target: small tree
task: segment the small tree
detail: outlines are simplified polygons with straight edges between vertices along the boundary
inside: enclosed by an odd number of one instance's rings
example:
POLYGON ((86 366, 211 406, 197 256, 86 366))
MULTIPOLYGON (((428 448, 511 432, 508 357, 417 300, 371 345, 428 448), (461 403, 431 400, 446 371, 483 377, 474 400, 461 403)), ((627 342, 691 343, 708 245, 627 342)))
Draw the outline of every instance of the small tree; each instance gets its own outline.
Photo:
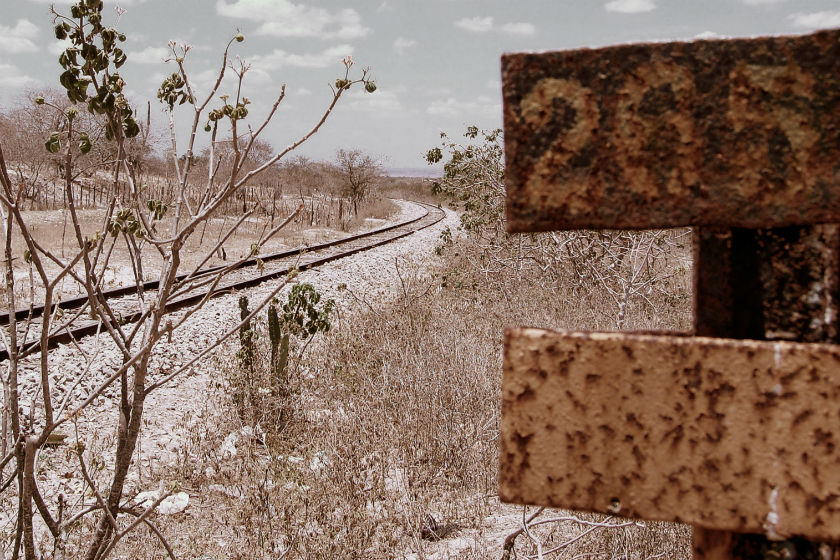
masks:
POLYGON ((379 162, 371 156, 357 149, 351 150, 340 149, 336 154, 336 167, 342 187, 342 194, 352 202, 354 215, 358 215, 358 204, 368 197, 372 189, 384 174, 379 162))
MULTIPOLYGON (((687 274, 685 231, 671 232, 664 230, 626 231, 576 231, 535 234, 508 234, 505 229, 504 148, 502 130, 483 131, 469 125, 464 135, 466 142, 455 141, 443 133, 441 146, 428 151, 425 158, 430 165, 445 161, 443 177, 432 182, 432 192, 445 195, 460 212, 461 224, 471 248, 465 254, 493 285, 506 291, 507 283, 512 280, 515 289, 531 277, 539 277, 542 283, 547 273, 558 284, 578 295, 611 302, 609 321, 620 330, 626 326, 631 303, 654 310, 662 304, 673 305, 684 300, 686 296, 675 277, 687 274)), ((450 231, 443 242, 452 242, 450 231)))
MULTIPOLYGON (((10 178, 0 141, 0 213, 5 241, 4 265, 7 309, 11 312, 9 332, 0 334, 9 356, 4 384, 4 407, 10 414, 10 431, 3 436, 4 457, 0 458, 0 483, 17 481, 17 513, 12 558, 18 558, 22 546, 26 560, 41 558, 32 523, 39 516, 54 539, 53 552, 62 557, 71 530, 81 531, 79 521, 92 513, 98 515, 93 531, 76 542, 88 542, 84 558, 96 560, 108 557, 118 543, 138 522, 151 523, 146 515, 130 524, 121 524, 124 487, 143 422, 146 399, 239 329, 234 327, 197 352, 188 363, 154 377, 148 366, 160 340, 178 330, 213 294, 223 277, 251 255, 246 255, 211 276, 198 276, 201 267, 228 236, 224 237, 197 266, 183 275, 182 253, 189 237, 204 223, 214 217, 239 190, 317 132, 344 93, 353 84, 361 82, 369 92, 375 89, 366 69, 358 79, 351 78, 352 60, 345 58, 343 74, 336 81, 331 102, 310 131, 284 149, 254 164, 249 157, 257 152, 258 140, 284 97, 285 85, 262 121, 247 125, 249 99, 241 92, 247 64, 228 65, 229 47, 245 38, 237 33, 225 47, 220 68, 209 94, 200 98, 184 65, 190 46, 169 43, 176 70, 162 83, 157 96, 170 113, 171 155, 178 183, 171 200, 151 200, 138 179, 137 161, 129 155, 128 141, 142 132, 124 92, 125 82, 117 71, 127 59, 120 45, 127 37, 103 22, 103 0, 81 0, 71 5, 69 17, 53 10, 56 39, 69 39, 71 45, 60 55, 61 83, 71 104, 64 108, 39 95, 34 103, 54 109, 58 125, 47 137, 44 146, 50 154, 61 154, 63 181, 76 247, 66 259, 41 244, 21 206, 21 192, 10 178), (79 464, 76 476, 86 484, 86 492, 96 498, 95 505, 75 512, 67 511, 58 496, 44 496, 39 489, 37 453, 58 428, 73 422, 110 386, 117 387, 119 412, 113 426, 115 431, 114 464, 104 480, 88 476, 84 448, 78 441, 74 447, 79 464), (99 322, 102 334, 117 350, 120 360, 92 390, 78 391, 72 380, 57 391, 48 344, 49 335, 65 330, 86 314, 99 322), (115 157, 111 180, 127 182, 130 194, 125 205, 113 197, 104 212, 102 232, 84 235, 72 187, 80 163, 84 163, 96 140, 81 124, 80 108, 105 119, 103 143, 110 143, 115 157), (137 324, 123 324, 103 293, 103 275, 116 244, 124 244, 132 261, 137 287, 135 306, 141 317, 137 324), (32 314, 20 324, 13 313, 18 306, 12 262, 23 258, 38 281, 45 313, 37 318, 32 314), (56 287, 66 277, 81 286, 88 300, 81 310, 63 314, 51 310, 56 300, 56 287), (28 415, 21 414, 21 362, 28 357, 38 360, 39 380, 28 415), (143 293, 142 253, 151 249, 162 256, 157 293, 143 293), (201 287, 210 291, 177 319, 166 318, 166 303, 201 287), (203 121, 210 145, 207 173, 203 179, 194 174, 194 146, 203 121), (186 104, 192 118, 186 150, 179 150, 175 132, 176 107, 186 104), (232 162, 222 173, 215 165, 218 134, 231 138, 232 162), (236 96, 216 95, 228 69, 236 75, 236 96), (12 230, 16 230, 26 246, 22 255, 12 254, 12 230), (12 479, 3 475, 11 463, 12 479), (173 218, 163 227, 166 214, 173 218)), ((252 255, 294 217, 294 213, 276 227, 267 228, 252 244, 252 255)), ((282 283, 241 320, 247 323, 281 289, 282 283)), ((254 212, 248 208, 229 230, 230 235, 254 212)), ((84 355, 88 369, 96 356, 84 355)))

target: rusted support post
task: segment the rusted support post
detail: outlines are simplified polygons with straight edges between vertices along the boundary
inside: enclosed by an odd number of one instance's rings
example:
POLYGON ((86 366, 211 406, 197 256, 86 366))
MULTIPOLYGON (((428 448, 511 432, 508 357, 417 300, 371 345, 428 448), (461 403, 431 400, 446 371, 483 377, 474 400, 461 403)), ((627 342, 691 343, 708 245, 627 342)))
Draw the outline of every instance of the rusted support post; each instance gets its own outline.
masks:
MULTIPOLYGON (((747 339, 838 343, 837 321, 840 304, 838 277, 840 270, 840 231, 836 224, 756 230, 741 229, 697 228, 695 240, 695 329, 697 335, 747 339)), ((695 558, 717 559, 746 558, 840 558, 840 546, 797 538, 774 542, 759 534, 745 534, 706 530, 696 526, 694 533, 695 558)))
MULTIPOLYGON (((823 403, 824 423, 799 434, 811 413, 791 410, 787 399, 830 395, 813 383, 795 395, 778 396, 792 377, 809 368, 831 382, 840 375, 835 364, 805 360, 796 371, 783 371, 785 341, 838 344, 840 233, 840 222, 840 173, 836 162, 840 153, 840 29, 805 36, 631 45, 550 53, 505 55, 502 61, 508 230, 514 232, 585 228, 630 229, 696 226, 696 335, 712 337, 771 341, 769 376, 780 376, 769 388, 755 388, 756 359, 750 340, 712 342, 695 339, 716 354, 733 345, 748 357, 737 364, 727 359, 709 370, 708 356, 697 361, 697 371, 704 371, 712 406, 721 396, 716 389, 747 391, 727 414, 714 411, 683 421, 674 433, 703 429, 703 422, 730 420, 721 434, 705 431, 695 440, 710 443, 709 449, 674 451, 647 442, 662 426, 662 418, 640 423, 639 418, 664 402, 678 413, 694 410, 698 372, 661 369, 663 357, 684 342, 623 338, 631 352, 605 363, 601 346, 584 359, 577 349, 555 364, 530 362, 555 353, 561 343, 600 344, 613 339, 606 335, 578 339, 576 333, 545 347, 512 344, 524 333, 514 333, 506 349, 502 430, 501 495, 515 501, 613 512, 610 496, 621 496, 627 514, 683 521, 715 530, 697 530, 695 546, 697 558, 840 558, 840 546, 803 540, 840 538, 836 523, 817 520, 838 502, 835 482, 822 486, 836 471, 833 457, 820 468, 790 466, 783 474, 808 475, 818 482, 797 511, 788 494, 773 505, 767 480, 779 478, 774 468, 790 460, 813 461, 812 449, 830 443, 833 454, 838 430, 834 397, 823 403), (671 468, 682 461, 702 461, 685 479, 689 485, 675 503, 641 500, 637 485, 629 477, 608 488, 605 481, 612 468, 577 469, 565 463, 571 456, 594 462, 616 458, 642 464, 645 456, 671 468), (713 465, 707 458, 727 446, 714 439, 749 435, 739 448, 747 454, 760 447, 764 453, 754 469, 731 469, 732 452, 713 465), (562 374, 567 365, 579 368, 586 390, 578 395, 562 383, 551 396, 543 393, 542 381, 562 374), (619 456, 620 446, 604 439, 638 421, 646 443, 619 456), (599 417, 616 412, 614 402, 596 402, 598 415, 586 415, 599 395, 611 397, 627 387, 628 379, 639 395, 626 395, 625 414, 607 422, 599 417), (685 496, 712 488, 731 476, 744 477, 691 506, 685 496), (651 374, 650 391, 672 382, 671 391, 640 404, 638 396, 649 389, 640 380, 651 374), (796 526, 773 522, 777 505, 787 518, 798 518, 796 526), (622 370, 638 349, 645 357, 634 370, 622 370), (774 476, 753 480, 750 475, 769 465, 774 476), (572 420, 587 422, 578 428, 583 437, 567 433, 572 420), (775 432, 761 423, 769 413, 776 414, 775 432), (790 539, 770 542, 762 535, 738 535, 739 530, 790 539), (526 484, 517 469, 543 476, 526 484), (805 447, 792 454, 783 448, 789 440, 805 447), (547 495, 545 489, 564 484, 562 496, 547 495), (598 372, 605 368, 622 377, 620 383, 598 372), (545 416, 541 433, 528 426, 545 416), (577 477, 598 479, 584 486, 577 477), (707 485, 695 482, 705 472, 707 485)), ((793 494, 806 489, 794 481, 793 494)), ((663 493, 674 491, 669 478, 663 493)))

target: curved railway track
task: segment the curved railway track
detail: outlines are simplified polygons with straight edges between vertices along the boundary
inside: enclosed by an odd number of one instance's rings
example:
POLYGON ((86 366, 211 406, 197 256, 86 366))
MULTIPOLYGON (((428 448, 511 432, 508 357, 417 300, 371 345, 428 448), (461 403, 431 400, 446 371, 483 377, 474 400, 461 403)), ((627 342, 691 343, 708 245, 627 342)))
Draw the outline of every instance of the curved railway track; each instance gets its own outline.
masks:
MULTIPOLYGON (((271 254, 261 255, 247 260, 226 274, 223 280, 214 290, 212 298, 246 288, 286 275, 295 267, 301 271, 317 267, 338 259, 395 241, 438 223, 445 217, 445 213, 435 206, 415 201, 409 201, 424 208, 424 213, 419 217, 325 243, 300 247, 271 254)), ((87 303, 87 296, 64 300, 53 306, 52 310, 72 311, 80 315, 66 328, 61 328, 49 336, 49 348, 96 333, 101 327, 98 322, 87 319, 79 313, 87 303)), ((122 324, 137 322, 143 316, 137 305, 137 285, 130 285, 103 291, 102 296, 109 300, 122 324)), ((180 294, 166 305, 166 310, 170 312, 200 301, 208 294, 207 286, 198 286, 180 294)), ((31 327, 22 351, 27 355, 40 350, 39 333, 31 327)), ((43 306, 15 310, 15 318, 21 322, 26 322, 28 318, 41 316, 44 312, 43 306)), ((193 278, 198 282, 210 278, 225 267, 217 266, 205 269, 193 278)), ((143 284, 143 291, 147 300, 153 300, 155 291, 158 287, 158 281, 148 281, 143 284)), ((2 313, 0 317, 0 325, 5 326, 9 324, 10 318, 9 313, 2 313)), ((8 360, 8 352, 4 347, 0 352, 0 361, 8 360)), ((179 282, 187 277, 179 276, 179 282)))

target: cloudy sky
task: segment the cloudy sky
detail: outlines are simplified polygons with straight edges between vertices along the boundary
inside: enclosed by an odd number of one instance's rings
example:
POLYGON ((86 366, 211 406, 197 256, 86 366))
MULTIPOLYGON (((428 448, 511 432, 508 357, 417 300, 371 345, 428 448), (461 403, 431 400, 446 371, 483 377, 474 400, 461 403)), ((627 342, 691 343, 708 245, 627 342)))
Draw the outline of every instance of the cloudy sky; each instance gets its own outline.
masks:
MULTIPOLYGON (((123 0, 117 3, 126 11, 116 26, 129 37, 124 46, 129 58, 121 73, 128 83, 129 96, 138 107, 151 99, 153 118, 162 132, 167 120, 154 95, 164 76, 174 71, 174 64, 164 64, 170 39, 191 44, 186 66, 199 90, 207 91, 220 62, 223 45, 239 29, 247 39, 234 45, 232 52, 252 65, 245 81, 245 93, 252 101, 249 119, 254 122, 264 115, 285 82, 288 94, 265 136, 277 149, 288 145, 315 123, 331 97, 329 86, 342 72, 341 58, 351 54, 358 70, 369 66, 379 89, 372 95, 353 87, 318 135, 297 153, 318 159, 332 159, 337 148, 358 148, 383 158, 389 168, 423 168, 422 153, 439 142, 440 131, 458 134, 470 123, 487 129, 501 125, 499 58, 502 52, 564 49, 641 41, 806 33, 819 28, 840 26, 840 0, 372 0, 300 2, 292 0, 123 0)), ((9 107, 21 102, 25 92, 57 86, 59 45, 53 37, 50 0, 4 0, 4 17, 0 25, 0 106, 9 107)), ((106 22, 116 20, 115 2, 105 0, 106 22)), ((54 0, 58 11, 68 12, 69 0, 54 0)), ((185 124, 190 116, 185 109, 176 118, 185 124)), ((234 93, 231 84, 224 84, 223 93, 234 93)))

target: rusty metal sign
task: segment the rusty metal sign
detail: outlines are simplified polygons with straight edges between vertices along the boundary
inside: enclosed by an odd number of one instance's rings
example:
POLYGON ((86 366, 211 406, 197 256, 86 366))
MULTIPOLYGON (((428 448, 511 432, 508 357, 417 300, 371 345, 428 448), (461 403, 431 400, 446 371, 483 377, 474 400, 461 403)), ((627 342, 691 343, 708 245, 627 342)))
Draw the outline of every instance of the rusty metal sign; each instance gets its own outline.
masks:
POLYGON ((597 511, 647 519, 677 520, 712 529, 763 533, 773 538, 796 534, 822 539, 840 539, 840 403, 840 349, 835 345, 599 333, 572 333, 530 329, 508 329, 505 339, 500 466, 500 497, 505 501, 597 511))
POLYGON ((830 30, 804 36, 631 45, 536 54, 512 54, 502 57, 508 227, 510 231, 536 231, 582 228, 646 228, 697 225, 753 228, 840 222, 840 69, 840 30, 830 30))

